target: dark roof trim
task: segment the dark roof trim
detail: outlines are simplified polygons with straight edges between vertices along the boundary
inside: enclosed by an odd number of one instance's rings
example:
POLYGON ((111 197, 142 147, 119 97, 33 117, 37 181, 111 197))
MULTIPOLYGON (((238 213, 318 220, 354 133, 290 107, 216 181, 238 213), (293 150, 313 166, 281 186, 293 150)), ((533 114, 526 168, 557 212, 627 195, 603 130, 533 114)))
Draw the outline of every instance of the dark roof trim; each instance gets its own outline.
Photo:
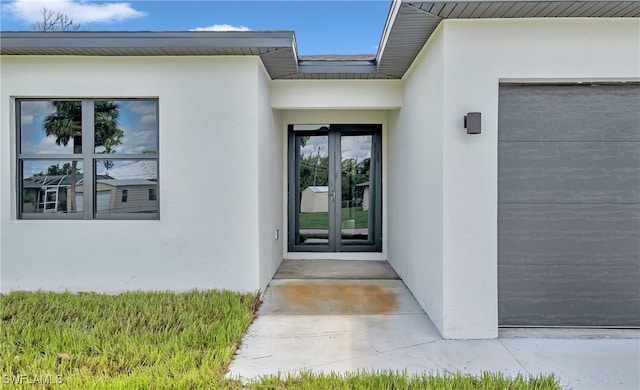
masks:
POLYGON ((260 56, 272 79, 297 72, 297 52, 294 31, 204 32, 73 32, 1 32, 0 37, 0 55, 68 55, 91 56, 190 56, 247 55, 260 56))
POLYGON ((444 19, 560 17, 640 17, 640 1, 634 0, 611 1, 607 0, 566 0, 544 1, 514 0, 507 1, 477 0, 463 2, 442 0, 428 1, 392 0, 375 60, 368 56, 314 56, 298 57, 294 31, 199 32, 0 32, 0 55, 67 55, 90 56, 188 56, 243 55, 259 56, 272 79, 385 79, 402 77, 439 24, 444 19))
POLYGON ((302 73, 376 73, 377 71, 375 61, 371 60, 310 60, 312 61, 304 60, 299 60, 299 72, 302 73))
POLYGON ((0 41, 2 48, 2 54, 16 47, 27 48, 106 48, 110 49, 121 48, 233 48, 293 47, 296 34, 292 31, 256 31, 234 32, 183 32, 147 32, 143 31, 127 32, 108 31, 100 32, 82 32, 78 31, 58 32, 1 32, 0 41))

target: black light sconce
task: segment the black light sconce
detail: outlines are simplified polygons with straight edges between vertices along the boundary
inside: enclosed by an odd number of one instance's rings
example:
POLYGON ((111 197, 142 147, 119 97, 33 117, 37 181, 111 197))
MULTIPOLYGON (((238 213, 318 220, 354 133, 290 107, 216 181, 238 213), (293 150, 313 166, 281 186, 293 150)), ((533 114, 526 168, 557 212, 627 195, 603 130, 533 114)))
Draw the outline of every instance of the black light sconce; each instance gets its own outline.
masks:
POLYGON ((464 125, 467 130, 467 134, 481 134, 481 112, 469 112, 464 118, 464 125))

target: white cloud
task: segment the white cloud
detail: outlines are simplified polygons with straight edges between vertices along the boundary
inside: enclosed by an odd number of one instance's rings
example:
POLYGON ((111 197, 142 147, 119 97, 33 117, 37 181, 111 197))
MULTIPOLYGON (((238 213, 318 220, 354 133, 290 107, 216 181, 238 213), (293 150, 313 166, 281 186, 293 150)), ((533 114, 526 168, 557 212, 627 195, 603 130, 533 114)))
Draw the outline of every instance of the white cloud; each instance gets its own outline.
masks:
POLYGON ((21 125, 32 125, 34 121, 34 115, 28 115, 22 114, 21 117, 21 125))
POLYGON ((73 145, 73 141, 69 141, 68 146, 60 145, 56 145, 56 136, 48 136, 43 132, 39 136, 39 138, 31 140, 23 140, 21 147, 23 153, 32 154, 39 154, 37 155, 48 154, 73 153, 72 149, 73 145))
POLYGON ((126 107, 136 114, 141 114, 156 115, 156 109, 157 105, 155 101, 147 101, 143 100, 139 101, 131 101, 127 103, 126 107))
POLYGON ((366 158, 371 158, 371 136, 350 136, 348 137, 343 137, 341 146, 342 158, 356 158, 360 161, 366 158))
POLYGON ((216 24, 211 26, 205 27, 198 27, 194 29, 189 30, 191 31, 251 31, 251 29, 247 27, 243 26, 234 26, 227 24, 216 24))
POLYGON ((85 0, 15 0, 2 6, 2 11, 10 13, 14 17, 18 18, 30 23, 40 21, 42 17, 41 10, 45 8, 54 12, 66 15, 76 23, 82 24, 98 22, 119 22, 127 19, 141 17, 147 14, 136 10, 128 3, 123 2, 103 3, 91 3, 85 0))
POLYGON ((305 146, 301 148, 300 154, 306 157, 314 156, 327 157, 328 155, 328 136, 311 136, 307 141, 305 146))
POLYGON ((155 114, 153 115, 145 115, 140 118, 140 123, 143 124, 148 124, 155 125, 157 122, 157 118, 155 114))

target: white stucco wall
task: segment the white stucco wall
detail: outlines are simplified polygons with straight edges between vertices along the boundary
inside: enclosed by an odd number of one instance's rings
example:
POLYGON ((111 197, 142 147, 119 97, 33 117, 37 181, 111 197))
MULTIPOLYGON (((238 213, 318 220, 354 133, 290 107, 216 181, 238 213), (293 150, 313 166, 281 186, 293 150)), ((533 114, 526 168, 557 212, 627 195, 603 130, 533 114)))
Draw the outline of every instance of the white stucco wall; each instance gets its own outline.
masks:
POLYGON ((261 63, 257 73, 258 81, 258 121, 257 126, 258 148, 258 163, 257 170, 259 230, 259 268, 260 286, 263 290, 269 282, 283 258, 283 244, 284 240, 283 227, 283 214, 285 194, 280 184, 283 180, 283 169, 285 156, 281 138, 282 133, 280 112, 271 108, 270 103, 270 78, 261 63))
MULTIPOLYGON (((438 212, 431 210, 412 215, 400 209, 390 214, 390 247, 389 258, 438 327, 444 338, 497 338, 497 134, 498 86, 500 81, 572 81, 607 80, 640 80, 640 23, 637 19, 559 19, 450 20, 444 21, 405 77, 405 105, 399 115, 390 140, 390 160, 403 149, 393 145, 408 146, 412 135, 421 131, 431 134, 433 126, 440 126, 442 135, 414 139, 422 145, 414 146, 410 151, 432 153, 430 158, 411 157, 401 166, 392 165, 390 176, 413 164, 440 164, 443 174, 433 173, 427 165, 419 176, 404 175, 390 191, 407 186, 429 189, 423 198, 435 202, 428 208, 441 209, 442 234, 440 243, 428 236, 436 233, 437 222, 423 222, 424 217, 438 218, 438 212), (424 104, 410 104, 421 97, 430 82, 433 88, 442 89, 440 109, 425 108, 424 104), (463 116, 470 111, 482 112, 482 134, 470 136, 463 127, 463 116), (442 266, 442 273, 412 282, 410 273, 425 267, 436 271, 442 266), (412 235, 405 237, 398 231, 421 230, 422 241, 416 241, 412 235), (441 258, 435 258, 440 251, 425 247, 426 241, 441 248, 441 258), (434 151, 429 142, 441 142, 442 152, 434 151), (433 283, 434 287, 419 288, 420 283, 433 283), (441 279, 439 292, 434 278, 441 279)), ((389 209, 410 207, 399 194, 390 193, 389 209)))
POLYGON ((273 108, 282 109, 334 109, 338 110, 357 109, 385 109, 398 108, 402 106, 402 82, 398 80, 276 80, 271 83, 271 103, 273 108))
MULTIPOLYGON (((264 81, 258 86, 260 60, 255 57, 182 57, 127 58, 69 57, 4 57, 1 64, 0 147, 2 197, 0 201, 1 249, 1 290, 86 290, 112 292, 124 290, 179 290, 217 288, 237 290, 257 290, 260 286, 259 273, 258 173, 259 159, 271 159, 259 154, 258 121, 267 120, 264 81), (160 221, 49 221, 17 220, 15 213, 15 121, 11 97, 154 97, 159 99, 159 185, 160 221)), ((264 218, 264 225, 277 223, 264 218)))
POLYGON ((444 324, 443 255, 443 207, 443 105, 444 85, 442 76, 444 67, 444 45, 440 28, 426 46, 418 60, 418 64, 407 74, 403 109, 394 111, 390 116, 390 129, 388 139, 388 169, 389 173, 388 200, 388 233, 389 261, 438 328, 442 329, 444 324))

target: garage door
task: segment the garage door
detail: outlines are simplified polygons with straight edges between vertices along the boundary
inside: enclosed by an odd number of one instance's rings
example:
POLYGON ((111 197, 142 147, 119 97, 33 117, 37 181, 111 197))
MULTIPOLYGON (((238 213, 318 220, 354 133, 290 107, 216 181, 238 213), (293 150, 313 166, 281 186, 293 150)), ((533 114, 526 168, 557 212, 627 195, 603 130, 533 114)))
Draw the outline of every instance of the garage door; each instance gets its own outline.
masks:
POLYGON ((498 235, 499 323, 503 326, 571 326, 640 327, 640 83, 603 85, 501 85, 499 96, 498 175, 498 235))
POLYGON ((96 211, 97 213, 101 213, 108 212, 110 208, 110 206, 111 198, 110 200, 111 191, 98 191, 96 197, 96 211))

